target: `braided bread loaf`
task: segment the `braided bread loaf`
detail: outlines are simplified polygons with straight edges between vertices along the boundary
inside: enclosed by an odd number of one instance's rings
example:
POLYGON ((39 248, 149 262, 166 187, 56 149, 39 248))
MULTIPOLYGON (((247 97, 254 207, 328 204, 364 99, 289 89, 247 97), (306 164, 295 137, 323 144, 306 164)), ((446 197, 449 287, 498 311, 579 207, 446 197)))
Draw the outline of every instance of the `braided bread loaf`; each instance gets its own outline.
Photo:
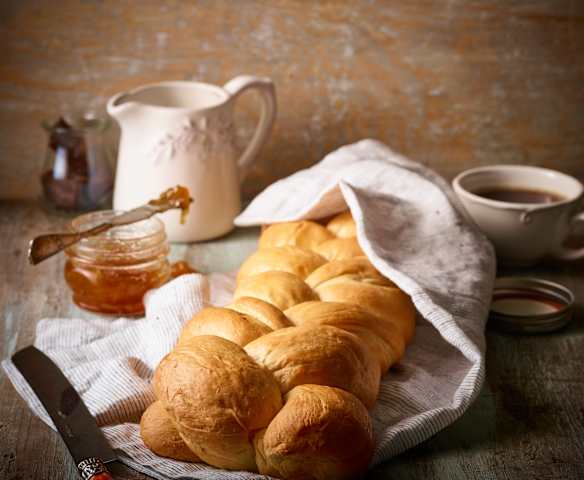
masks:
POLYGON ((357 242, 355 225, 350 212, 334 217, 326 226, 308 220, 270 225, 261 234, 258 251, 246 260, 239 271, 233 303, 223 308, 208 307, 197 314, 186 324, 175 348, 161 361, 154 374, 153 385, 158 400, 147 409, 141 420, 141 433, 144 443, 156 454, 185 461, 202 462, 225 469, 254 471, 282 478, 349 478, 366 470, 374 448, 371 420, 367 411, 375 404, 381 377, 403 354, 414 333, 415 310, 409 297, 376 270, 364 255, 357 242))

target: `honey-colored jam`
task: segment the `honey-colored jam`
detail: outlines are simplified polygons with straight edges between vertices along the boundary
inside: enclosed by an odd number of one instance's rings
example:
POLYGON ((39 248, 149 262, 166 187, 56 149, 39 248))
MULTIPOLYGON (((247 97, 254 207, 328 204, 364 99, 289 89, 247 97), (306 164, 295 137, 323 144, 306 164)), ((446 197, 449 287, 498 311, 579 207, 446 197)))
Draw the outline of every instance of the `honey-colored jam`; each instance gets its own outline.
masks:
POLYGON ((180 223, 184 225, 188 214, 190 205, 193 201, 187 188, 179 185, 167 190, 160 195, 159 198, 149 201, 148 204, 156 206, 157 205, 165 205, 170 204, 177 208, 181 209, 180 223))
POLYGON ((185 261, 178 261, 171 264, 171 276, 173 279, 186 274, 198 273, 197 270, 192 267, 185 261))
POLYGON ((66 263, 65 274, 66 281, 73 291, 73 299, 78 306, 90 310, 101 313, 128 315, 138 315, 144 313, 143 297, 146 292, 163 284, 169 279, 169 270, 168 266, 161 265, 157 268, 145 269, 138 271, 123 269, 111 269, 104 265, 99 266, 81 265, 71 260, 66 263))
MULTIPOLYGON (((144 313, 143 296, 148 290, 161 286, 171 278, 171 267, 167 259, 169 250, 162 222, 154 217, 144 221, 120 227, 115 227, 100 235, 83 240, 66 250, 67 258, 65 269, 65 278, 73 293, 73 299, 80 307, 100 313, 127 315, 138 315, 144 313)), ((76 230, 86 229, 110 219, 117 213, 110 211, 100 211, 81 216, 74 220, 72 227, 76 230)))

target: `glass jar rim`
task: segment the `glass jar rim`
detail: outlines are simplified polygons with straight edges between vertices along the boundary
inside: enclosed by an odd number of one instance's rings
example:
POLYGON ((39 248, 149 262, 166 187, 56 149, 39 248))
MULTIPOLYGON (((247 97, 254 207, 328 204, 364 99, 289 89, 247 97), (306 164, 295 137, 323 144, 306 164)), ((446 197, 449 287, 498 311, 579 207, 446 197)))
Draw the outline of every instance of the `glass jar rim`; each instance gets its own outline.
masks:
MULTIPOLYGON (((90 258, 98 254, 103 255, 124 257, 124 256, 144 254, 148 256, 157 254, 157 247, 166 246, 166 236, 164 224, 159 218, 152 217, 136 223, 113 228, 99 235, 82 240, 68 249, 69 253, 75 255, 82 255, 90 258)), ((69 231, 74 232, 91 228, 107 221, 124 212, 117 210, 101 210, 83 214, 72 220, 69 226, 69 231)))

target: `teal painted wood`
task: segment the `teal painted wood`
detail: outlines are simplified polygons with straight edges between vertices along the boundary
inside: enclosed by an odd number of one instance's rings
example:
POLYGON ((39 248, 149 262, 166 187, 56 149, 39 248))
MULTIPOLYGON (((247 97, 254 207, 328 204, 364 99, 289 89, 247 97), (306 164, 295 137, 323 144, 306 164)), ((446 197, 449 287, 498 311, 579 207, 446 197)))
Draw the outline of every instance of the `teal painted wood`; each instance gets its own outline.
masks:
MULTIPOLYGON (((571 479, 584 478, 584 317, 584 263, 563 266, 543 266, 522 272, 562 282, 575 292, 577 300, 574 321, 564 331, 540 336, 513 336, 488 329, 487 380, 480 396, 461 419, 429 440, 371 471, 367 478, 407 479, 571 479)), ((73 306, 63 278, 63 256, 51 259, 35 267, 28 266, 25 258, 27 242, 33 235, 62 228, 68 219, 44 212, 33 204, 0 202, 0 355, 3 359, 33 341, 36 323, 39 318, 57 316, 90 318, 92 314, 73 306)), ((0 372, 0 479, 13 480, 21 479, 76 478, 73 463, 58 436, 32 415, 24 403, 16 394, 4 374, 0 372)), ((172 246, 171 260, 186 260, 203 272, 236 270, 240 263, 256 249, 258 229, 238 229, 224 238, 198 244, 172 246)), ((116 478, 140 480, 148 477, 121 466, 113 468, 116 478)))

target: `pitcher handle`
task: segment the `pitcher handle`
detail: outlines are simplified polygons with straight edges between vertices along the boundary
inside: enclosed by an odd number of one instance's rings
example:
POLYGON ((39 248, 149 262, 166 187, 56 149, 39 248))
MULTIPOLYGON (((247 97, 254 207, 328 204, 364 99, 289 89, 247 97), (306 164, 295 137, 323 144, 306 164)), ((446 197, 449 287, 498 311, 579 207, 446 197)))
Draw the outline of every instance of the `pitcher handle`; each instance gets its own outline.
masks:
POLYGON ((271 79, 264 77, 260 77, 245 75, 234 77, 222 87, 230 94, 232 99, 236 98, 245 91, 249 89, 256 89, 260 95, 261 105, 260 119, 250 142, 241 156, 238 162, 240 182, 245 178, 254 159, 261 148, 267 140, 273 126, 277 110, 275 87, 271 79))

